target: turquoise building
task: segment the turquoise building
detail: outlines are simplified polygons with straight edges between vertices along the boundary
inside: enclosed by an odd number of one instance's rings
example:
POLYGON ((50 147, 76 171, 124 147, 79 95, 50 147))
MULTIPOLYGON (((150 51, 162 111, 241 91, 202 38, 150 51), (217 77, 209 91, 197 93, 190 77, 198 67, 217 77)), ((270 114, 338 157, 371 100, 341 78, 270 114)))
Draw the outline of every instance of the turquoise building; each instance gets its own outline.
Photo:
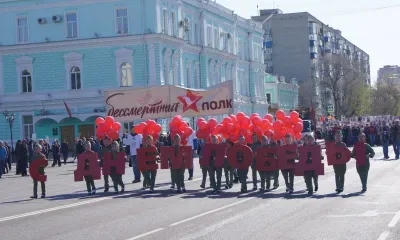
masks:
POLYGON ((298 93, 299 87, 295 78, 290 79, 286 79, 282 76, 276 76, 267 74, 265 78, 265 91, 269 105, 269 111, 273 113, 280 109, 288 113, 292 110, 297 109, 298 105, 298 93))
MULTIPOLYGON (((94 119, 105 114, 103 91, 108 89, 135 88, 168 84, 193 88, 206 88, 227 80, 234 80, 234 111, 238 112, 266 114, 268 107, 264 86, 265 70, 263 51, 263 30, 261 24, 238 16, 232 11, 212 1, 199 0, 63 0, 21 1, 3 0, 0 4, 0 52, 0 112, 14 113, 16 117, 13 128, 14 139, 31 138, 68 139, 69 143, 77 136, 93 136, 95 129, 94 119), (69 107, 72 117, 66 112, 69 107)), ((0 118, 0 139, 8 141, 10 134, 8 123, 0 118)), ((161 123, 166 127, 168 120, 163 119, 161 123)), ((129 128, 130 123, 124 123, 124 129, 129 128)))

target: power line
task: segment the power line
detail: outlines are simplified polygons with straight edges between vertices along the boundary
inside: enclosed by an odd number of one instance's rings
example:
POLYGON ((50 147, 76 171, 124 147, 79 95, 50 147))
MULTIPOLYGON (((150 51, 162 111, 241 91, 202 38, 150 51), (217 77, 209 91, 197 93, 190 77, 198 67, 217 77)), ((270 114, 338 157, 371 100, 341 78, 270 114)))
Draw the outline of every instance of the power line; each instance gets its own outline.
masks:
POLYGON ((344 15, 349 15, 357 13, 369 12, 382 10, 386 9, 397 8, 395 7, 400 7, 400 4, 394 4, 396 5, 391 5, 380 7, 370 8, 362 9, 358 9, 346 11, 338 12, 334 13, 333 15, 337 16, 344 15))

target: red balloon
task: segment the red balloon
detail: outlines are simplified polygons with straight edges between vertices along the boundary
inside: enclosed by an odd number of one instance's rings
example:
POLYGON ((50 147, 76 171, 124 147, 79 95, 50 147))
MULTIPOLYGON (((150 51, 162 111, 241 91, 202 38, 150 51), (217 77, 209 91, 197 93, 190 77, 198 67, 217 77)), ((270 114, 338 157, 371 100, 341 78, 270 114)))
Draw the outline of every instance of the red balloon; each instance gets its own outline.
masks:
POLYGON ((224 124, 227 124, 232 123, 232 119, 228 117, 227 117, 225 118, 224 119, 222 123, 224 124))
POLYGON ((113 129, 110 128, 107 133, 107 135, 110 139, 115 140, 117 140, 119 137, 119 135, 117 131, 113 129))
POLYGON ((119 131, 121 128, 121 124, 118 122, 114 122, 112 126, 113 129, 117 131, 119 131))
POLYGON ((187 123, 182 121, 179 125, 179 129, 182 131, 188 127, 187 123))
POLYGON ((211 118, 210 120, 209 118, 208 124, 208 128, 209 126, 210 130, 212 130, 216 127, 218 123, 216 119, 215 118, 211 118))
POLYGON ((152 128, 156 125, 158 124, 153 120, 147 120, 146 123, 150 128, 152 128))
POLYGON ((262 120, 260 126, 261 124, 261 129, 265 131, 265 130, 269 130, 270 129, 270 125, 271 125, 269 121, 266 119, 264 119, 262 120))
POLYGON ((254 126, 253 131, 254 133, 258 134, 262 134, 262 129, 260 127, 256 126, 254 126))
POLYGON ((299 117, 299 113, 296 111, 292 111, 290 114, 290 119, 291 119, 293 123, 297 122, 297 120, 299 117))
POLYGON ((273 116, 270 114, 266 114, 264 117, 264 119, 268 120, 271 124, 273 121, 273 116))
POLYGON ((245 115, 243 112, 239 112, 236 116, 237 117, 237 121, 241 121, 240 122, 244 119, 245 115))
POLYGON ((264 132, 264 135, 268 138, 270 139, 272 137, 273 133, 273 131, 272 130, 268 130, 264 132))
POLYGON ((303 124, 299 122, 295 124, 293 129, 295 133, 300 133, 303 129, 303 124))
POLYGON ((160 133, 162 129, 162 126, 160 124, 156 124, 153 129, 155 133, 160 133))
POLYGON ((283 136, 281 132, 277 131, 276 130, 273 134, 272 139, 273 137, 273 140, 277 141, 283 138, 283 136))
POLYGON ((188 143, 188 139, 186 138, 182 138, 181 140, 181 144, 184 146, 186 146, 188 143))
POLYGON ((229 140, 234 143, 238 142, 239 136, 235 135, 236 134, 232 134, 229 136, 229 140))
POLYGON ((282 121, 278 120, 279 121, 275 121, 273 124, 273 129, 276 131, 280 131, 282 129, 283 125, 282 121))
POLYGON ((101 140, 102 139, 104 138, 105 134, 104 132, 96 132, 96 138, 101 140))
POLYGON ((104 118, 100 117, 99 117, 95 120, 96 126, 98 126, 102 123, 105 122, 104 118))
POLYGON ((282 110, 278 110, 275 115, 277 116, 275 117, 279 120, 283 120, 282 121, 285 119, 285 115, 286 116, 284 111, 282 110))
POLYGON ((101 123, 100 123, 96 130, 96 132, 107 132, 109 128, 105 122, 101 123))
POLYGON ((105 122, 108 127, 112 127, 112 126, 114 122, 114 118, 112 116, 108 116, 105 118, 105 122))
POLYGON ((252 119, 252 123, 256 126, 260 126, 262 122, 261 118, 257 115, 258 116, 253 117, 252 119))
POLYGON ((141 123, 140 123, 137 125, 136 125, 134 129, 137 134, 143 134, 143 132, 147 126, 147 124, 143 122, 141 123))
POLYGON ((227 132, 229 133, 233 133, 235 131, 235 127, 233 123, 229 123, 228 125, 227 123, 227 132))
POLYGON ((253 113, 252 115, 251 113, 250 119, 254 118, 255 117, 259 117, 259 114, 257 113, 253 113))
POLYGON ((186 127, 184 130, 184 134, 187 138, 188 137, 191 135, 192 135, 193 131, 193 129, 189 127, 186 127))
POLYGON ((218 124, 215 129, 217 132, 217 134, 219 134, 223 132, 223 130, 224 126, 222 124, 218 124))
POLYGON ((288 116, 287 115, 283 121, 285 126, 288 127, 292 127, 292 121, 290 117, 288 116))
POLYGON ((234 115, 230 115, 229 117, 231 118, 232 122, 232 123, 236 123, 237 121, 237 117, 234 115))
POLYGON ((247 116, 245 116, 241 122, 242 124, 247 126, 250 125, 250 118, 247 116))
POLYGON ((199 125, 199 122, 205 121, 205 119, 200 117, 200 118, 197 119, 196 124, 199 125))
POLYGON ((300 140, 302 138, 302 134, 298 132, 294 134, 296 135, 295 136, 297 140, 300 140))
POLYGON ((201 122, 200 123, 199 121, 198 126, 200 130, 204 130, 204 129, 208 128, 208 126, 207 122, 203 121, 201 122))

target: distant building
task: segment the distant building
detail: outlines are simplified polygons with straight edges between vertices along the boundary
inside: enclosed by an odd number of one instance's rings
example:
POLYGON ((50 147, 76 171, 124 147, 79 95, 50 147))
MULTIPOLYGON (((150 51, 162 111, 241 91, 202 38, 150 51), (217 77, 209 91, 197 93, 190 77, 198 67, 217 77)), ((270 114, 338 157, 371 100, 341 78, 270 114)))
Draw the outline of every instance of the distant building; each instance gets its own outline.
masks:
POLYGON ((309 107, 312 100, 318 114, 325 114, 325 110, 331 103, 328 101, 324 100, 324 89, 320 89, 319 83, 321 78, 319 66, 325 56, 338 55, 346 56, 352 61, 356 61, 360 62, 360 69, 364 74, 366 83, 370 84, 370 72, 369 55, 352 43, 343 37, 341 31, 335 29, 325 24, 307 12, 291 13, 285 14, 279 9, 268 9, 260 11, 260 16, 256 16, 252 17, 253 20, 263 23, 263 27, 266 31, 264 38, 264 54, 267 73, 297 79, 300 87, 299 98, 300 105, 303 107, 309 107))
POLYGON ((400 85, 400 66, 396 65, 385 65, 384 67, 379 69, 378 71, 378 75, 377 82, 379 84, 383 83, 383 82, 386 78, 390 78, 395 80, 399 82, 400 85))
POLYGON ((296 109, 298 106, 298 93, 299 87, 295 78, 289 79, 284 78, 286 77, 280 76, 280 77, 268 74, 265 78, 265 90, 267 98, 269 105, 269 112, 273 113, 280 109, 288 113, 292 110, 296 109))

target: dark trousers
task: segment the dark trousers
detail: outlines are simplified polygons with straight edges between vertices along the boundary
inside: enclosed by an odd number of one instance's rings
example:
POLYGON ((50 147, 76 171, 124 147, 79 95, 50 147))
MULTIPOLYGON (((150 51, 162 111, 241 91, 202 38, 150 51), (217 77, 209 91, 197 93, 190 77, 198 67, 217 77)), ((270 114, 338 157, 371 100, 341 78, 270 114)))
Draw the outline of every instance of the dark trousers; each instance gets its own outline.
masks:
POLYGON ((178 190, 183 189, 185 188, 184 177, 185 169, 183 168, 179 169, 172 169, 172 175, 175 182, 178 190))
POLYGON ((215 190, 221 190, 221 184, 222 172, 222 168, 216 168, 212 166, 210 166, 209 168, 208 166, 208 171, 210 178, 211 187, 215 190))
POLYGON ((227 164, 225 164, 224 169, 225 177, 225 181, 227 186, 231 186, 233 185, 234 169, 227 164))
POLYGON ((65 153, 63 154, 64 164, 66 164, 68 157, 68 153, 65 153))
POLYGON ((6 169, 8 165, 8 170, 10 171, 12 167, 11 164, 11 158, 9 155, 6 159, 6 169))
POLYGON ((256 161, 254 158, 251 166, 252 172, 252 178, 253 186, 257 186, 257 174, 256 165, 256 161))
POLYGON ((294 189, 294 169, 288 169, 284 170, 280 170, 282 171, 283 178, 284 176, 285 184, 287 189, 292 190, 294 189))
POLYGON ((389 158, 388 150, 389 148, 389 142, 383 142, 382 144, 384 156, 384 158, 389 158))
POLYGON ((312 171, 305 171, 304 174, 304 178, 307 188, 308 191, 313 191, 313 181, 316 188, 318 187, 318 175, 314 172, 316 171, 310 170, 312 171))
POLYGON ((241 183, 241 190, 246 190, 247 192, 247 177, 249 169, 247 168, 245 169, 238 169, 237 171, 239 179, 241 183))
MULTIPOLYGON (((207 166, 201 166, 202 174, 202 184, 200 185, 205 186, 206 184, 206 182, 208 170, 209 167, 207 166)), ((210 182, 211 180, 211 175, 210 177, 210 182)))
POLYGON ((109 189, 109 175, 103 175, 104 179, 104 187, 105 191, 108 191, 109 189))
POLYGON ((55 155, 57 156, 53 156, 53 162, 52 166, 56 166, 54 165, 58 164, 58 166, 61 166, 61 160, 59 155, 55 155))
POLYGON ((362 188, 365 189, 367 188, 368 172, 369 172, 370 164, 367 164, 363 166, 358 166, 357 169, 357 171, 359 175, 362 184, 362 188))
MULTIPOLYGON (((37 197, 37 191, 38 185, 38 181, 34 180, 33 181, 33 196, 37 197)), ((45 195, 45 182, 40 182, 41 184, 41 189, 42 195, 45 195)))
POLYGON ((171 185, 174 186, 175 186, 176 182, 173 174, 173 170, 171 169, 170 168, 171 180, 171 185))
POLYGON ((118 186, 121 186, 122 190, 123 189, 125 185, 124 184, 122 180, 122 174, 111 174, 110 176, 113 182, 114 189, 117 193, 118 191, 118 186))
POLYGON ((0 177, 2 177, 2 174, 5 173, 4 169, 5 171, 5 167, 6 163, 5 160, 3 161, 4 160, 0 160, 0 177))
POLYGON ((143 187, 149 186, 152 189, 154 189, 155 183, 155 179, 157 174, 157 170, 143 170, 142 173, 144 178, 143 187))
MULTIPOLYGON (((84 177, 86 184, 88 193, 90 193, 94 190, 96 189, 95 186, 94 181, 92 176, 84 176, 84 177)), ((107 180, 108 182, 108 178, 107 176, 107 180)))
POLYGON ((345 178, 346 168, 346 164, 338 164, 340 165, 335 165, 333 166, 335 174, 336 189, 342 189, 343 191, 345 178))
POLYGON ((189 177, 193 177, 194 168, 190 168, 192 169, 188 169, 189 177))
POLYGON ((279 170, 275 170, 277 171, 265 171, 264 174, 265 181, 264 181, 266 184, 266 189, 270 189, 270 187, 271 179, 275 180, 274 181, 273 185, 276 189, 279 185, 279 179, 278 181, 279 175, 279 170))

